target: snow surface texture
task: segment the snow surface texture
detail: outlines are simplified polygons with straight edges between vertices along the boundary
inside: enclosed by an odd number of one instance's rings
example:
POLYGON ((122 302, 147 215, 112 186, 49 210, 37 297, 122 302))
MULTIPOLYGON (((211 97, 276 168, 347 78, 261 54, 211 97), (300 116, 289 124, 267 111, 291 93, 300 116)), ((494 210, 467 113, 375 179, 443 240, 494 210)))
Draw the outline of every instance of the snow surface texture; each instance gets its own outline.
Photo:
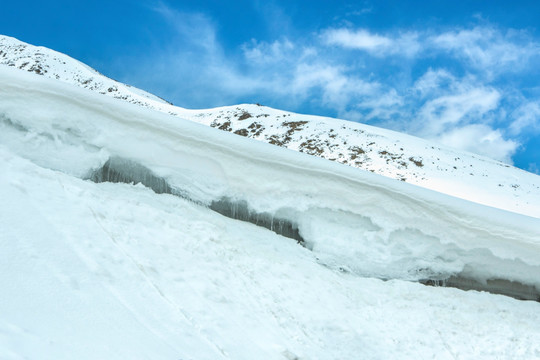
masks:
POLYGON ((61 81, 148 108, 200 123, 233 133, 370 171, 388 177, 482 204, 540 218, 540 177, 536 175, 484 157, 455 150, 413 137, 391 131, 351 122, 321 117, 302 115, 261 106, 247 104, 204 110, 189 110, 171 105, 151 94, 107 78, 85 65, 63 54, 41 47, 36 47, 6 36, 0 36, 0 63, 15 68, 61 81))

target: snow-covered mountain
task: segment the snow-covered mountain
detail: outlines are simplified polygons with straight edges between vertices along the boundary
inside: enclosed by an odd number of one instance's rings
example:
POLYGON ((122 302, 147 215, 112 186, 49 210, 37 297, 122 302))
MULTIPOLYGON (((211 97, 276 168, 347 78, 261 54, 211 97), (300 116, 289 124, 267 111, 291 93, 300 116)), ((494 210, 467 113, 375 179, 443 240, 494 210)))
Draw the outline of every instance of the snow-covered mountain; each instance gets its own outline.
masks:
POLYGON ((279 146, 317 156, 464 199, 495 207, 540 218, 540 176, 482 156, 460 151, 407 135, 358 123, 322 117, 297 114, 252 104, 244 104, 204 110, 190 110, 174 106, 151 94, 108 78, 76 60, 46 48, 33 46, 10 37, 0 36, 0 63, 9 66, 78 86, 151 109, 279 146))
MULTIPOLYGON (((122 101, 80 88, 82 83, 36 75, 10 66, 0 66, 0 252, 0 358, 89 359, 101 358, 166 359, 480 359, 504 358, 531 359, 540 357, 540 301, 540 288, 540 217, 524 200, 527 190, 532 198, 537 195, 525 172, 467 154, 458 153, 477 171, 484 168, 488 198, 495 205, 505 194, 504 186, 488 188, 494 177, 516 182, 516 203, 532 213, 528 216, 464 200, 352 167, 215 129, 182 117, 209 118, 198 111, 183 110, 183 115, 122 101)), ((283 125, 282 112, 255 105, 206 110, 225 119, 229 110, 238 122, 280 118, 267 126, 296 135, 298 127, 322 129, 328 123, 353 141, 354 131, 338 128, 339 121, 291 114, 313 122, 295 125, 283 125)), ((427 154, 445 154, 451 150, 426 149, 422 140, 364 126, 377 144, 400 140, 403 148, 423 150, 404 170, 427 169, 427 154)), ((138 96, 153 104, 174 108, 137 90, 138 96)), ((94 75, 96 83, 112 81, 94 75)), ((451 179, 455 187, 465 182, 451 179)))

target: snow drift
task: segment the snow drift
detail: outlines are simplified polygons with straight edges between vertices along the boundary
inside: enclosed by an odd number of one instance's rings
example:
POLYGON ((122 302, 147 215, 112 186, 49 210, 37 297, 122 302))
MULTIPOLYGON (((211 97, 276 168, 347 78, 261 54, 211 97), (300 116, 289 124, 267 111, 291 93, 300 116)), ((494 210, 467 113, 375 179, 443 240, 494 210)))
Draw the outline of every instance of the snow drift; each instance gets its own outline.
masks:
POLYGON ((432 358, 445 359, 540 358, 540 304, 482 292, 423 286, 415 281, 439 285, 458 282, 461 288, 489 289, 529 300, 538 294, 540 220, 471 203, 328 161, 229 134, 54 81, 8 68, 0 69, 0 249, 0 358, 74 359, 119 358, 142 359, 407 359, 432 358), (217 212, 261 225, 228 219, 217 212), (277 235, 264 226, 298 241, 277 235))
POLYGON ((253 213, 285 220, 297 229, 300 238, 324 265, 360 276, 430 282, 457 279, 471 279, 481 288, 489 289, 490 282, 513 284, 503 292, 530 300, 538 297, 540 286, 540 220, 479 205, 385 178, 374 174, 217 131, 210 128, 104 97, 68 85, 8 69, 0 69, 0 127, 0 143, 17 154, 43 167, 81 178, 95 176, 116 158, 127 159, 128 163, 121 172, 140 173, 142 168, 151 170, 150 182, 159 184, 163 191, 177 194, 198 204, 211 207, 226 199, 231 202, 244 205, 253 213))

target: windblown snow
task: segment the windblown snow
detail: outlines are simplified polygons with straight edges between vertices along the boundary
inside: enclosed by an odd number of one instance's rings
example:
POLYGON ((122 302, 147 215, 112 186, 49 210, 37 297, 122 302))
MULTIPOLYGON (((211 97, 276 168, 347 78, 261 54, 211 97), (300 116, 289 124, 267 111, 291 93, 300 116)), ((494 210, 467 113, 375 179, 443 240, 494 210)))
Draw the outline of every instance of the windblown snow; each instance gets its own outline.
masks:
MULTIPOLYGON (((0 297, 0 358, 91 359, 101 358, 168 359, 444 359, 540 358, 540 303, 533 301, 540 295, 540 224, 536 204, 524 202, 527 191, 534 200, 537 177, 480 157, 474 164, 483 164, 488 184, 499 177, 517 184, 515 205, 523 211, 511 212, 460 199, 339 163, 232 134, 171 115, 7 66, 0 66, 0 196, 3 202, 0 212, 0 284, 4 295, 0 297), (445 284, 493 292, 469 291, 420 283, 445 284)), ((402 146, 420 150, 426 143, 401 136, 402 146)), ((506 192, 491 192, 486 184, 489 201, 496 205, 506 192)), ((248 108, 251 117, 270 109, 254 105, 248 108)), ((410 161, 426 164, 428 151, 410 161)), ((458 157, 471 160, 471 154, 458 157)))

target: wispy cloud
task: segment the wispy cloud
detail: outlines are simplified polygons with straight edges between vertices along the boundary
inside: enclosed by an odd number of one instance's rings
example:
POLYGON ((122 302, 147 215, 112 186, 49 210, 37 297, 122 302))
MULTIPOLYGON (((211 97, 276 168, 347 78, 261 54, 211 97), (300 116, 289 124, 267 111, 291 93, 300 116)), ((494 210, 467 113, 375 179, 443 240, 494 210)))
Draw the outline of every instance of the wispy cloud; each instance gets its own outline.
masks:
POLYGON ((413 95, 424 98, 431 96, 438 96, 445 92, 454 92, 459 91, 459 85, 456 86, 457 82, 455 77, 448 71, 443 69, 436 69, 428 68, 426 72, 415 81, 412 87, 413 91, 413 95))
POLYGON ((263 68, 274 66, 278 66, 284 68, 294 64, 302 63, 314 58, 317 54, 316 49, 310 47, 306 44, 295 42, 287 38, 283 38, 272 42, 258 41, 254 39, 242 45, 241 49, 246 65, 253 66, 259 66, 263 68))
POLYGON ((438 33, 431 29, 420 31, 389 31, 385 33, 373 33, 365 29, 352 29, 348 27, 327 29, 322 31, 321 36, 324 44, 354 50, 361 50, 378 57, 394 55, 410 57, 428 58, 438 55, 450 56, 467 62, 468 66, 488 71, 494 71, 502 68, 513 71, 521 70, 530 64, 533 59, 540 59, 540 43, 534 41, 528 33, 524 31, 508 30, 504 31, 490 26, 479 26, 468 29, 458 29, 438 33))
POLYGON ((407 32, 393 36, 389 35, 383 35, 372 33, 365 29, 352 30, 348 28, 334 28, 325 30, 320 34, 323 44, 343 47, 349 49, 362 50, 377 56, 383 56, 391 54, 399 54, 409 56, 414 56, 420 49, 420 45, 418 41, 418 34, 415 32, 407 32))
POLYGON ((321 102, 327 106, 333 108, 339 113, 344 113, 353 100, 371 98, 380 92, 380 87, 379 83, 366 81, 360 78, 354 77, 346 73, 346 69, 322 63, 316 63, 314 64, 301 64, 297 67, 291 82, 292 86, 291 90, 295 93, 303 93, 307 96, 306 91, 311 95, 316 95, 316 92, 320 92, 321 102))
POLYGON ((419 110, 418 115, 423 124, 420 134, 426 136, 430 136, 444 132, 461 123, 468 122, 478 122, 483 120, 488 112, 496 109, 500 96, 498 90, 482 87, 463 88, 459 93, 453 93, 434 98, 425 102, 419 110))
POLYGON ((509 130, 512 135, 518 135, 522 134, 526 132, 529 135, 535 135, 540 133, 540 101, 529 101, 524 103, 512 112, 511 116, 512 122, 510 123, 509 130))
POLYGON ((447 132, 441 133, 439 137, 433 138, 444 144, 456 148, 482 155, 508 163, 512 163, 512 157, 519 146, 519 142, 505 138, 501 131, 484 124, 470 124, 464 126, 452 128, 447 132))
POLYGON ((246 94, 250 94, 260 90, 260 84, 257 79, 242 71, 242 67, 226 55, 225 50, 217 39, 216 25, 212 19, 205 14, 179 11, 161 2, 151 9, 159 14, 172 30, 167 41, 159 50, 145 56, 135 58, 129 60, 137 63, 136 72, 131 72, 126 74, 127 81, 132 83, 139 82, 141 87, 161 93, 167 93, 171 98, 180 99, 179 106, 198 107, 206 107, 210 104, 221 105, 234 102, 246 94))
MULTIPOLYGON (((461 78, 456 77, 445 70, 438 70, 428 69, 411 87, 401 90, 401 102, 395 102, 394 112, 398 117, 398 125, 395 120, 378 122, 386 126, 439 142, 452 147, 469 151, 507 162, 511 162, 511 158, 519 146, 519 142, 508 138, 505 131, 494 127, 495 121, 499 115, 497 111, 501 105, 502 94, 495 88, 479 84, 475 78, 468 76, 461 78)), ((386 108, 379 105, 375 109, 386 108)))
POLYGON ((392 46, 393 40, 389 37, 373 34, 363 29, 352 31, 348 29, 331 29, 323 32, 322 36, 325 42, 330 45, 339 45, 348 48, 366 50, 371 51, 383 49, 387 49, 392 46))
POLYGON ((166 5, 163 2, 159 2, 151 9, 161 15, 166 22, 174 29, 174 38, 181 41, 189 44, 192 46, 199 47, 205 51, 210 53, 214 53, 220 47, 216 39, 216 35, 215 26, 211 18, 201 13, 187 13, 176 10, 166 5))
POLYGON ((236 48, 226 48, 220 43, 215 22, 205 14, 180 12, 160 2, 154 9, 173 30, 168 43, 161 50, 141 58, 133 59, 140 71, 125 76, 144 82, 139 85, 150 90, 160 88, 180 100, 179 106, 207 107, 246 102, 258 102, 304 112, 320 112, 344 118, 388 127, 509 162, 525 137, 540 132, 540 100, 523 95, 518 87, 510 88, 496 79, 507 74, 524 77, 534 69, 534 61, 539 55, 539 43, 525 32, 502 29, 488 25, 440 31, 433 29, 405 29, 374 32, 366 28, 334 27, 313 33, 294 36, 286 33, 271 41, 251 40, 236 48))
POLYGON ((441 50, 446 52, 450 55, 462 59, 475 68, 487 71, 494 71, 503 68, 507 71, 516 71, 521 70, 528 65, 531 60, 540 56, 540 44, 532 40, 527 33, 513 30, 502 31, 493 27, 483 26, 470 29, 462 29, 431 36, 426 39, 427 44, 435 49, 441 50))

